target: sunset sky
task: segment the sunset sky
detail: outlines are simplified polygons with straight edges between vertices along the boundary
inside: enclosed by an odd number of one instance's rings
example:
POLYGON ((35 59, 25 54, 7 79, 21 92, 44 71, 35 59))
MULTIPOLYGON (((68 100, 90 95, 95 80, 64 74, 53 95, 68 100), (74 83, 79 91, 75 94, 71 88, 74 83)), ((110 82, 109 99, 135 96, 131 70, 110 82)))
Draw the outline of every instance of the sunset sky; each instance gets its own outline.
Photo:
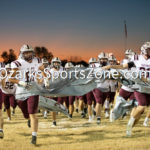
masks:
POLYGON ((124 37, 124 19, 127 23, 128 38, 127 36, 127 48, 130 48, 138 52, 142 44, 146 41, 150 41, 150 0, 79 0, 0 0, 0 53, 5 50, 12 48, 18 53, 21 46, 26 43, 33 46, 44 46, 48 48, 54 55, 59 57, 62 59, 68 58, 71 56, 77 56, 87 61, 91 57, 96 57, 99 53, 103 51, 108 52, 113 52, 118 59, 122 59, 124 55, 125 46, 124 37))

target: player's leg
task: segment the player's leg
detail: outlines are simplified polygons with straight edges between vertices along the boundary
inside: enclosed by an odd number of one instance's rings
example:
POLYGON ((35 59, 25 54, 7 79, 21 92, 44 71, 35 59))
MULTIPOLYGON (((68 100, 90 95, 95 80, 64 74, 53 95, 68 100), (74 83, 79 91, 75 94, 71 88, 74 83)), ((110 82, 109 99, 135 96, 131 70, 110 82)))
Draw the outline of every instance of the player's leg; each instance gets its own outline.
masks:
POLYGON ((52 127, 55 127, 56 125, 56 112, 51 112, 52 116, 52 127))
POLYGON ((86 117, 87 112, 87 108, 88 108, 87 104, 87 100, 86 95, 83 96, 84 106, 83 110, 86 117))
MULTIPOLYGON (((55 127, 56 125, 56 112, 51 112, 52 118, 52 127, 55 127)), ((56 97, 51 97, 53 100, 58 101, 58 98, 56 97)))
POLYGON ((79 96, 79 109, 81 113, 81 118, 85 118, 84 105, 84 96, 79 96))
POLYGON ((11 95, 9 99, 10 100, 10 104, 13 109, 12 111, 12 115, 16 114, 15 113, 15 110, 17 106, 17 101, 15 100, 15 96, 13 95, 11 95))
POLYGON ((73 104, 75 100, 75 96, 69 96, 69 114, 71 118, 72 118, 72 117, 74 110, 74 105, 73 104))
POLYGON ((104 105, 105 109, 105 118, 109 118, 109 114, 110 108, 109 107, 110 101, 110 97, 111 91, 110 93, 109 91, 108 96, 105 101, 104 105))
POLYGON ((8 118, 8 120, 11 120, 11 116, 10 103, 10 99, 9 101, 10 96, 8 94, 2 93, 2 95, 4 102, 4 106, 5 106, 8 118))
MULTIPOLYGON (((136 98, 138 102, 138 107, 137 107, 132 115, 129 120, 127 126, 127 130, 126 132, 127 136, 131 136, 132 132, 132 129, 135 124, 135 122, 136 122, 140 119, 141 115, 144 111, 145 110, 145 106, 149 105, 148 104, 148 101, 149 97, 145 94, 137 92, 134 92, 136 98)), ((149 95, 150 97, 150 94, 149 95)))
POLYGON ((97 89, 94 89, 93 92, 94 98, 95 96, 96 104, 96 108, 95 106, 96 111, 97 123, 98 124, 100 124, 101 120, 101 116, 102 104, 100 100, 101 91, 97 89))
MULTIPOLYGON (((134 92, 130 92, 130 91, 128 91, 121 88, 119 92, 119 96, 123 97, 127 101, 129 99, 129 100, 132 100, 135 99, 134 92)), ((135 111, 135 109, 131 110, 131 115, 135 111), (132 111, 133 111, 133 112, 132 111)), ((127 115, 127 113, 124 114, 124 115, 121 117, 124 118, 127 115)))
POLYGON ((93 94, 94 93, 90 92, 86 94, 86 97, 88 106, 88 110, 89 120, 87 121, 92 122, 92 104, 93 94))
POLYGON ((96 110, 97 124, 100 124, 101 120, 101 112, 103 107, 104 101, 105 103, 106 98, 108 95, 107 91, 106 93, 101 91, 98 89, 94 89, 93 92, 94 96, 96 100, 96 110))
POLYGON ((4 137, 3 128, 3 121, 2 108, 2 100, 3 102, 2 98, 1 94, 2 94, 0 89, 0 138, 3 138, 4 137))
POLYGON ((63 97, 63 104, 68 111, 69 113, 69 97, 67 96, 68 97, 63 97))
POLYGON ((3 122, 2 109, 0 107, 0 138, 3 138, 4 137, 3 128, 3 122))
POLYGON ((148 127, 149 125, 150 112, 150 110, 148 110, 146 117, 143 123, 144 126, 148 127))
POLYGON ((31 143, 34 144, 36 144, 37 135, 38 127, 38 119, 36 115, 36 114, 38 110, 38 108, 39 96, 32 96, 28 98, 27 102, 28 108, 28 112, 30 117, 31 123, 32 137, 31 143))
POLYGON ((75 98, 74 108, 75 106, 75 110, 78 114, 79 110, 79 97, 77 95, 75 98))

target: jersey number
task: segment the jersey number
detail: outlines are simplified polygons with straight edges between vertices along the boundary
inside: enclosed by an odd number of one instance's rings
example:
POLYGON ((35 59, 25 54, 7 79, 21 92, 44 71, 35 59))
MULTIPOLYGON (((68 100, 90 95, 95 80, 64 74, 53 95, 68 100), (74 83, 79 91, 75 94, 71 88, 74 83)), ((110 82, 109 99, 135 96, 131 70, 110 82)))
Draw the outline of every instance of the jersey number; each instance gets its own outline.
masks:
MULTIPOLYGON (((144 67, 140 67, 140 69, 141 71, 145 71, 146 72, 146 77, 150 77, 150 68, 145 69, 144 67), (147 72, 146 71, 147 71, 147 72)), ((142 72, 142 75, 145 76, 144 72, 142 72)))
POLYGON ((5 89, 13 89, 13 86, 14 84, 10 82, 6 82, 5 87, 5 89))

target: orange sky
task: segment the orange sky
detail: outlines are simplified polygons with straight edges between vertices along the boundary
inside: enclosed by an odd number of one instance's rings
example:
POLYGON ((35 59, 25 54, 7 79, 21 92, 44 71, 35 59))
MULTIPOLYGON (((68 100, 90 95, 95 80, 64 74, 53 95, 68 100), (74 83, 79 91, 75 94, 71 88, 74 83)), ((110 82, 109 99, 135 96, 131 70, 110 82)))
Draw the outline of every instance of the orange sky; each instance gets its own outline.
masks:
POLYGON ((50 50, 54 55, 60 57, 60 59, 66 59, 72 56, 77 56, 84 60, 88 61, 92 57, 97 57, 98 54, 103 51, 106 52, 112 52, 119 59, 123 59, 124 55, 125 47, 125 41, 127 38, 127 48, 138 52, 142 44, 150 39, 149 27, 150 25, 150 20, 144 18, 149 18, 149 6, 150 2, 140 1, 136 2, 136 4, 129 1, 125 1, 123 5, 121 1, 114 2, 112 1, 96 1, 94 2, 90 0, 86 1, 66 1, 64 0, 59 2, 57 1, 37 1, 35 6, 35 2, 31 0, 30 2, 26 1, 16 1, 18 2, 10 1, 2 1, 1 6, 0 13, 1 23, 0 34, 1 32, 0 41, 0 51, 8 50, 12 47, 18 55, 20 47, 24 44, 32 45, 33 47, 38 46, 44 46, 50 50), (124 20, 126 20, 127 29, 125 34, 124 20), (27 11, 26 7, 31 11, 27 11), (24 9, 21 7, 24 6, 24 9))
MULTIPOLYGON (((97 48, 98 49, 94 48, 96 49, 88 48, 81 48, 77 47, 77 48, 75 47, 71 49, 70 48, 66 46, 66 48, 62 47, 63 48, 59 48, 58 46, 51 48, 49 47, 51 46, 44 46, 49 49, 48 50, 52 52, 54 56, 57 56, 61 58, 59 59, 68 59, 72 57, 76 56, 80 59, 81 58, 83 60, 87 61, 92 57, 97 57, 98 54, 103 51, 110 53, 113 52, 115 55, 119 60, 123 58, 123 52, 117 52, 119 51, 112 48, 108 50, 103 49, 101 50, 97 48)), ((0 50, 0 54, 4 51, 2 50, 7 50, 11 48, 15 50, 15 54, 18 55, 19 53, 19 48, 21 47, 17 46, 9 46, 3 45, 5 46, 1 46, 0 50)), ((2 58, 0 58, 0 61, 2 61, 2 58)), ((42 46, 44 45, 39 45, 42 46)))

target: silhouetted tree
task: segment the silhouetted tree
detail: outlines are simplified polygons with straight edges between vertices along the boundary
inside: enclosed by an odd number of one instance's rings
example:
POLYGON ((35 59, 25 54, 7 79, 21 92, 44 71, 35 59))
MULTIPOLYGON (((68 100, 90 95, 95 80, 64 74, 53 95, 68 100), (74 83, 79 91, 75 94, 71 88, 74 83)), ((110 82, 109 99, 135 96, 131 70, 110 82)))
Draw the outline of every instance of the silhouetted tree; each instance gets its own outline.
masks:
POLYGON ((15 54, 13 49, 10 49, 9 52, 9 63, 10 63, 15 60, 16 60, 17 56, 15 54))
POLYGON ((65 65, 68 61, 65 59, 63 60, 61 60, 61 64, 64 68, 65 65))
POLYGON ((78 62, 82 60, 83 59, 79 56, 70 56, 66 59, 69 61, 74 62, 78 62))
POLYGON ((35 47, 34 51, 35 49, 35 56, 40 58, 42 58, 40 59, 45 58, 50 62, 53 57, 53 55, 51 51, 50 53, 46 47, 37 47, 39 46, 35 47))
POLYGON ((78 62, 77 63, 77 64, 81 64, 86 67, 88 67, 88 63, 86 61, 82 60, 78 62))
POLYGON ((52 52, 48 52, 47 56, 46 57, 46 58, 50 63, 51 61, 53 57, 53 56, 52 52))
POLYGON ((4 51, 1 55, 2 59, 3 57, 3 61, 5 64, 9 63, 9 56, 7 52, 8 51, 4 51))

